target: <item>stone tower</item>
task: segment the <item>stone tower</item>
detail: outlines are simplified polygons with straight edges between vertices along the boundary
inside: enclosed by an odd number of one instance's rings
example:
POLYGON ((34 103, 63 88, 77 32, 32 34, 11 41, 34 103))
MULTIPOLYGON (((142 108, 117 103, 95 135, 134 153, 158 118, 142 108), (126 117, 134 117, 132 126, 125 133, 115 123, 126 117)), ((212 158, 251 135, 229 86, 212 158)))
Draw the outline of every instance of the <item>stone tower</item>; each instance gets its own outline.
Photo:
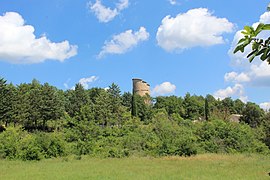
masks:
POLYGON ((133 80, 132 78, 133 84, 133 94, 137 94, 141 96, 150 95, 150 85, 146 82, 141 79, 135 78, 133 80))

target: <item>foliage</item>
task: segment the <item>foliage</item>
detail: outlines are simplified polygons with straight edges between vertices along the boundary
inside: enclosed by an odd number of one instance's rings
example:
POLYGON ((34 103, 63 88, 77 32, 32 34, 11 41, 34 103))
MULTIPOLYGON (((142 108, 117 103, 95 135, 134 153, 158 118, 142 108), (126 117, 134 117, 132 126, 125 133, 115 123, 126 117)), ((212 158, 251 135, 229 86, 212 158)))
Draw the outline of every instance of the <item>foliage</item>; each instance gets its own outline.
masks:
POLYGON ((186 119, 197 120, 202 118, 200 117, 204 117, 204 101, 205 101, 203 97, 201 96, 195 96, 197 95, 192 96, 188 93, 187 93, 184 98, 183 104, 184 110, 185 108, 185 113, 184 118, 186 119))
POLYGON ((270 30, 270 24, 265 24, 261 23, 255 28, 254 28, 251 26, 245 26, 243 31, 241 33, 245 36, 241 39, 240 39, 238 43, 236 49, 235 47, 234 53, 238 52, 239 51, 243 53, 245 51, 245 47, 248 45, 251 45, 251 52, 247 55, 247 59, 248 57, 250 62, 251 62, 255 59, 254 58, 258 56, 262 61, 266 61, 265 60, 270 64, 270 37, 269 37, 266 39, 259 38, 257 37, 261 32, 266 30, 270 30))
POLYGON ((191 129, 184 126, 179 126, 175 123, 177 122, 170 121, 167 115, 161 112, 156 115, 154 119, 153 125, 154 127, 154 131, 159 138, 161 142, 161 145, 159 149, 159 154, 162 155, 172 155, 189 156, 197 154, 196 143, 195 145, 196 139, 191 129))
POLYGON ((242 121, 248 124, 252 127, 254 128, 259 126, 261 124, 264 113, 264 112, 259 106, 254 103, 248 102, 245 106, 242 113, 243 116, 240 119, 240 121, 242 121))
POLYGON ((10 159, 34 160, 40 160, 44 158, 58 157, 66 155, 66 143, 63 139, 62 135, 58 133, 28 133, 21 128, 15 128, 9 127, 7 130, 0 134, 1 143, 0 146, 0 157, 10 159))
POLYGON ((269 113, 267 114, 255 103, 244 104, 241 100, 233 100, 229 98, 217 101, 212 95, 201 96, 186 94, 184 98, 175 96, 163 97, 156 97, 153 104, 150 96, 143 97, 126 93, 122 95, 119 86, 113 83, 108 90, 94 88, 86 90, 79 84, 72 90, 63 91, 46 83, 41 85, 35 78, 30 84, 23 83, 17 86, 7 84, 5 79, 0 79, 0 118, 1 126, 6 126, 6 130, 0 133, 0 157, 8 159, 37 160, 47 158, 60 157, 72 154, 76 155, 77 159, 81 159, 82 155, 88 155, 96 157, 105 157, 118 158, 130 156, 190 156, 200 153, 210 152, 215 153, 257 153, 268 154, 269 150, 266 145, 269 145, 269 113), (242 113, 241 124, 228 122, 229 116, 234 113, 242 113))
POLYGON ((7 130, 1 133, 0 136, 1 141, 0 146, 0 157, 2 158, 13 159, 17 158, 18 150, 19 143, 20 141, 25 135, 21 129, 22 128, 7 128, 7 130))
POLYGON ((232 123, 219 120, 215 120, 217 121, 206 122, 198 125, 198 128, 196 132, 200 145, 206 152, 215 153, 234 153, 238 152, 241 153, 245 152, 256 153, 269 153, 269 151, 265 144, 259 141, 258 140, 255 133, 248 125, 244 125, 236 123, 232 123))

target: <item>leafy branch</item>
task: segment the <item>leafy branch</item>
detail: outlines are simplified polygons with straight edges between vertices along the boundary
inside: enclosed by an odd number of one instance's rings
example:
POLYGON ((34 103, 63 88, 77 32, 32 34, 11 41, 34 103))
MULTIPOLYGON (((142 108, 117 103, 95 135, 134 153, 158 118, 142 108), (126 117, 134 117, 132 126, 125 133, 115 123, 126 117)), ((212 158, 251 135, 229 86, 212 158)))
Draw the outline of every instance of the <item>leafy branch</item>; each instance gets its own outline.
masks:
POLYGON ((251 51, 247 56, 247 57, 251 63, 254 59, 254 58, 258 56, 262 61, 266 61, 265 60, 270 64, 270 37, 269 37, 266 39, 257 38, 257 37, 262 31, 266 30, 270 30, 270 24, 266 24, 260 23, 255 30, 252 26, 245 26, 243 31, 241 32, 244 36, 244 38, 240 39, 234 51, 234 53, 235 53, 239 51, 243 53, 245 51, 245 47, 250 44, 251 44, 252 49, 251 51))

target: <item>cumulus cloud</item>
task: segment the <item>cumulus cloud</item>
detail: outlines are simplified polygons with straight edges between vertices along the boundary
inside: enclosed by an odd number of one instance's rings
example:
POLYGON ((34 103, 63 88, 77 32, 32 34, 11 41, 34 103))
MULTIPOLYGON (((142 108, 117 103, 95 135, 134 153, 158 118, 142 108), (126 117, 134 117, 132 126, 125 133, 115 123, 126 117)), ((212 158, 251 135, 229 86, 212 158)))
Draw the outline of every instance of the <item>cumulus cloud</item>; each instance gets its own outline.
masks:
POLYGON ((215 92, 214 95, 215 98, 223 99, 227 97, 236 97, 243 101, 244 102, 248 101, 247 100, 247 96, 245 96, 244 88, 243 85, 239 84, 236 84, 232 87, 230 86, 224 89, 221 89, 215 92))
POLYGON ((25 25, 25 22, 21 15, 15 12, 8 12, 1 16, 0 17, 0 53, 0 60, 5 61, 16 64, 23 64, 39 63, 44 61, 48 59, 61 61, 61 62, 77 54, 77 46, 73 45, 70 45, 68 41, 64 41, 59 43, 52 42, 45 36, 38 38, 33 34, 35 30, 33 26, 29 25, 25 25))
POLYGON ((265 103, 261 103, 260 106, 261 108, 267 111, 270 110, 270 102, 263 102, 265 103))
POLYGON ((173 84, 169 82, 163 82, 162 84, 158 85, 156 85, 152 92, 155 95, 164 95, 174 93, 176 89, 176 86, 173 84))
POLYGON ((230 81, 238 83, 245 82, 249 82, 250 80, 250 78, 247 74, 243 73, 238 74, 237 72, 229 72, 231 73, 226 73, 224 77, 225 81, 230 81))
POLYGON ((96 2, 94 4, 90 3, 88 3, 88 5, 90 9, 96 16, 100 22, 106 23, 113 20, 121 11, 128 7, 129 3, 129 0, 119 0, 119 1, 114 9, 112 9, 109 7, 104 6, 101 1, 102 0, 96 0, 96 2))
POLYGON ((102 58, 103 57, 107 54, 122 54, 126 52, 137 45, 140 42, 148 40, 149 36, 149 34, 144 27, 140 27, 139 31, 133 32, 132 30, 128 30, 124 32, 117 35, 114 35, 110 41, 106 41, 104 46, 103 46, 101 51, 98 56, 98 58, 102 58))
POLYGON ((90 84, 96 81, 97 79, 98 81, 98 77, 94 76, 90 76, 92 77, 85 78, 81 78, 79 81, 79 83, 85 88, 83 89, 88 89, 90 84))
POLYGON ((166 16, 162 21, 162 23, 158 29, 156 36, 157 42, 158 40, 158 45, 167 51, 181 50, 198 46, 210 46, 224 43, 225 41, 222 35, 224 33, 228 33, 233 31, 234 25, 225 18, 220 18, 213 16, 209 10, 205 8, 199 8, 197 9, 192 9, 187 12, 182 14, 178 14, 175 18, 170 16, 166 16))

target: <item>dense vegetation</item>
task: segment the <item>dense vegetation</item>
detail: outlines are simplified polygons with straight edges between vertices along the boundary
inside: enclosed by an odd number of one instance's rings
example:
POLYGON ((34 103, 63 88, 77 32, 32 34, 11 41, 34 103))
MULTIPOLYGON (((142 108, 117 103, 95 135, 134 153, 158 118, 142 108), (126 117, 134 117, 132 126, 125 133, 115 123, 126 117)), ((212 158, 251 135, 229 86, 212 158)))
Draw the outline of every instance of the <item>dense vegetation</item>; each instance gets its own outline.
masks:
POLYGON ((24 83, 16 86, 6 83, 5 79, 0 79, 0 122, 4 131, 0 134, 0 157, 10 159, 37 160, 74 154, 79 158, 83 155, 103 157, 150 156, 164 156, 171 155, 188 156, 200 153, 256 153, 269 154, 270 138, 270 113, 265 112, 257 105, 251 102, 245 103, 238 99, 225 98, 224 100, 216 100, 211 94, 205 97, 187 94, 182 98, 174 96, 153 98, 151 104, 144 103, 152 97, 142 97, 128 93, 121 94, 120 88, 114 82, 107 91, 101 88, 84 89, 81 84, 76 84, 75 89, 64 91, 52 86, 47 83, 41 85, 36 79, 28 84, 24 83), (241 114, 240 123, 230 122, 230 114, 241 114))

